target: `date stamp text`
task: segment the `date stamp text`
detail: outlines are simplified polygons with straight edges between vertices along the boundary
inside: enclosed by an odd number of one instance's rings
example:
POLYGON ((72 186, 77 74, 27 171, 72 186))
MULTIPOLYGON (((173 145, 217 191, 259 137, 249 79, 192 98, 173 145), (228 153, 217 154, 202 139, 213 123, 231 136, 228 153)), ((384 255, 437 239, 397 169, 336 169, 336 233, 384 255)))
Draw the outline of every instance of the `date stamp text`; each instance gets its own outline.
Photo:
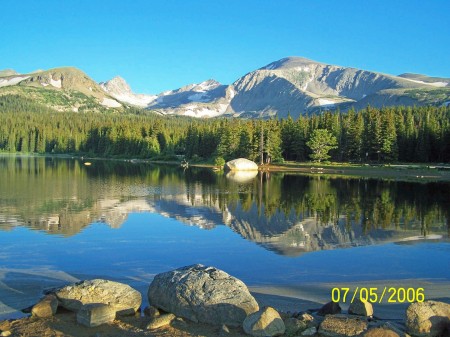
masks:
POLYGON ((353 303, 357 298, 364 302, 376 303, 380 303, 384 300, 388 303, 404 303, 423 302, 425 299, 425 292, 423 288, 386 287, 382 288, 374 287, 358 287, 354 288, 340 287, 332 288, 331 293, 331 300, 336 303, 353 303))

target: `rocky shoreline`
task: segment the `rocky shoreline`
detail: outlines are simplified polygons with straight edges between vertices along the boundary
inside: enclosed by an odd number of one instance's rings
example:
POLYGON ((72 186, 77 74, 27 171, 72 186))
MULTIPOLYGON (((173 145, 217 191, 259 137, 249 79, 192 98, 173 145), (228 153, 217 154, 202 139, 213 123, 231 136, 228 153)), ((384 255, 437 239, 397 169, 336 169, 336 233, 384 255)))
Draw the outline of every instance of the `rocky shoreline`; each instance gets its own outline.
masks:
POLYGON ((436 301, 428 301, 410 304, 405 313, 405 321, 378 319, 370 303, 356 299, 345 312, 337 303, 330 302, 320 308, 313 310, 286 312, 271 306, 261 307, 243 282, 219 269, 200 265, 193 265, 156 275, 148 290, 148 301, 150 305, 142 309, 142 294, 126 284, 102 279, 86 280, 61 288, 49 290, 41 300, 29 309, 32 316, 16 320, 8 320, 0 322, 0 336, 93 336, 97 337, 140 336, 177 336, 181 337, 196 336, 312 336, 337 337, 355 336, 372 337, 429 337, 446 337, 450 335, 450 304, 436 301))

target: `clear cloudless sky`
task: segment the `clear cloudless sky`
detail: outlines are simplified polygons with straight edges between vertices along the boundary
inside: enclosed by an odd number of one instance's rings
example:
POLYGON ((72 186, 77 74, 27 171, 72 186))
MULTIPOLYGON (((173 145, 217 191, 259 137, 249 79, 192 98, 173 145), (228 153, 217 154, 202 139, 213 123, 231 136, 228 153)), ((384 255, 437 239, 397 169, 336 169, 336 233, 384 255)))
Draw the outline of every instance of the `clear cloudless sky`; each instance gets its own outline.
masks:
POLYGON ((117 75, 124 77, 135 92, 156 93, 213 78, 224 84, 230 84, 244 74, 287 56, 300 56, 325 63, 353 67, 396 75, 406 72, 420 73, 432 76, 450 77, 450 0, 444 0, 269 0, 0 0, 0 69, 11 68, 21 73, 64 66, 74 66, 83 70, 96 81, 105 81, 117 75))

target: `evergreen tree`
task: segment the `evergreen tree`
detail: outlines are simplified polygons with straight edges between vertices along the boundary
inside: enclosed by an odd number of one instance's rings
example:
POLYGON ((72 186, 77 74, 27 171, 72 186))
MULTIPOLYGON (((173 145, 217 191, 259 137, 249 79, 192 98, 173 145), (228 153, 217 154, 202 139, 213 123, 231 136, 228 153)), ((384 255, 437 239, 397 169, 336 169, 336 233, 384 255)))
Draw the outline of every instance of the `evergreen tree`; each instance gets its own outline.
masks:
POLYGON ((315 161, 320 162, 330 158, 329 151, 333 149, 337 148, 337 141, 335 136, 331 134, 332 133, 325 129, 317 129, 314 130, 310 139, 306 144, 312 150, 312 154, 309 156, 315 161))

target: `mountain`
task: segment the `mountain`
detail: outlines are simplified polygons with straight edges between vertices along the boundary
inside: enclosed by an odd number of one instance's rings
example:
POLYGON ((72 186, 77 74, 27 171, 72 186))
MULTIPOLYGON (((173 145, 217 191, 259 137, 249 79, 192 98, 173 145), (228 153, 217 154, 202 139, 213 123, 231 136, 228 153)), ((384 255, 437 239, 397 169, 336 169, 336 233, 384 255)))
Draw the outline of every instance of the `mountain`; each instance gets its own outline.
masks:
POLYGON ((396 76, 370 71, 321 63, 300 57, 288 57, 274 62, 246 74, 229 85, 222 84, 212 79, 156 94, 135 94, 125 80, 118 76, 108 81, 98 84, 82 71, 72 67, 58 68, 26 74, 20 74, 10 69, 0 71, 0 95, 20 95, 60 111, 104 111, 110 109, 123 111, 131 106, 143 108, 165 115, 179 115, 197 117, 214 117, 218 116, 252 118, 286 117, 290 115, 295 118, 303 114, 318 113, 324 110, 338 110, 345 111, 351 108, 360 109, 370 106, 378 107, 400 105, 410 106, 417 105, 450 105, 450 79, 409 73, 396 76))
POLYGON ((450 78, 429 77, 424 75, 408 73, 405 73, 398 76, 412 81, 418 83, 425 84, 429 84, 436 87, 450 87, 450 78))
POLYGON ((173 114, 197 117, 214 117, 222 115, 225 113, 229 104, 229 99, 227 95, 227 90, 228 86, 222 84, 212 79, 196 84, 191 84, 178 89, 164 92, 158 95, 155 101, 147 107, 165 114, 173 114))
POLYGON ((106 92, 113 97, 122 102, 141 107, 146 107, 158 97, 156 95, 138 94, 133 93, 130 87, 124 79, 118 76, 106 82, 101 82, 100 87, 106 92))
MULTIPOLYGON (((359 109, 364 108, 368 105, 379 107, 393 105, 420 105, 434 103, 432 91, 437 87, 433 84, 380 73, 351 68, 325 64, 298 57, 290 57, 279 60, 247 74, 233 83, 232 87, 236 93, 230 103, 230 110, 236 115, 252 115, 270 116, 277 115, 284 118, 289 114, 296 117, 300 114, 325 110, 331 110, 339 108, 344 111, 352 107, 359 109), (414 89, 420 89, 430 93, 421 98, 414 96, 414 89)), ((443 101, 449 98, 450 91, 446 91, 443 101)))
POLYGON ((122 104, 113 98, 104 91, 101 86, 94 81, 87 75, 79 69, 71 67, 64 67, 25 74, 14 74, 9 72, 7 76, 0 77, 0 95, 17 95, 32 99, 38 103, 48 106, 59 111, 72 111, 76 112, 86 110, 101 111, 110 108, 121 108, 122 104))
MULTIPOLYGON (((299 57, 289 57, 271 63, 241 77, 229 86, 222 85, 212 79, 198 84, 192 84, 179 89, 160 93, 145 106, 149 109, 156 110, 162 114, 171 114, 201 117, 227 116, 255 118, 260 117, 268 118, 272 116, 287 117, 289 114, 294 117, 307 113, 339 109, 345 111, 352 107, 359 110, 369 105, 376 107, 396 105, 440 105, 450 101, 450 79, 430 77, 424 75, 408 74, 396 76, 352 68, 326 64, 299 57)), ((120 101, 121 96, 111 91, 106 91, 120 101)))
POLYGON ((136 94, 132 92, 130 87, 123 78, 117 76, 111 80, 100 83, 103 90, 116 99, 129 104, 150 109, 163 114, 192 116, 195 117, 214 117, 224 114, 229 104, 226 93, 227 87, 212 79, 196 84, 190 84, 177 89, 163 92, 157 95, 141 94, 136 94))
POLYGON ((0 70, 0 77, 4 77, 9 76, 18 75, 18 74, 15 70, 11 69, 3 69, 5 70, 0 70))

